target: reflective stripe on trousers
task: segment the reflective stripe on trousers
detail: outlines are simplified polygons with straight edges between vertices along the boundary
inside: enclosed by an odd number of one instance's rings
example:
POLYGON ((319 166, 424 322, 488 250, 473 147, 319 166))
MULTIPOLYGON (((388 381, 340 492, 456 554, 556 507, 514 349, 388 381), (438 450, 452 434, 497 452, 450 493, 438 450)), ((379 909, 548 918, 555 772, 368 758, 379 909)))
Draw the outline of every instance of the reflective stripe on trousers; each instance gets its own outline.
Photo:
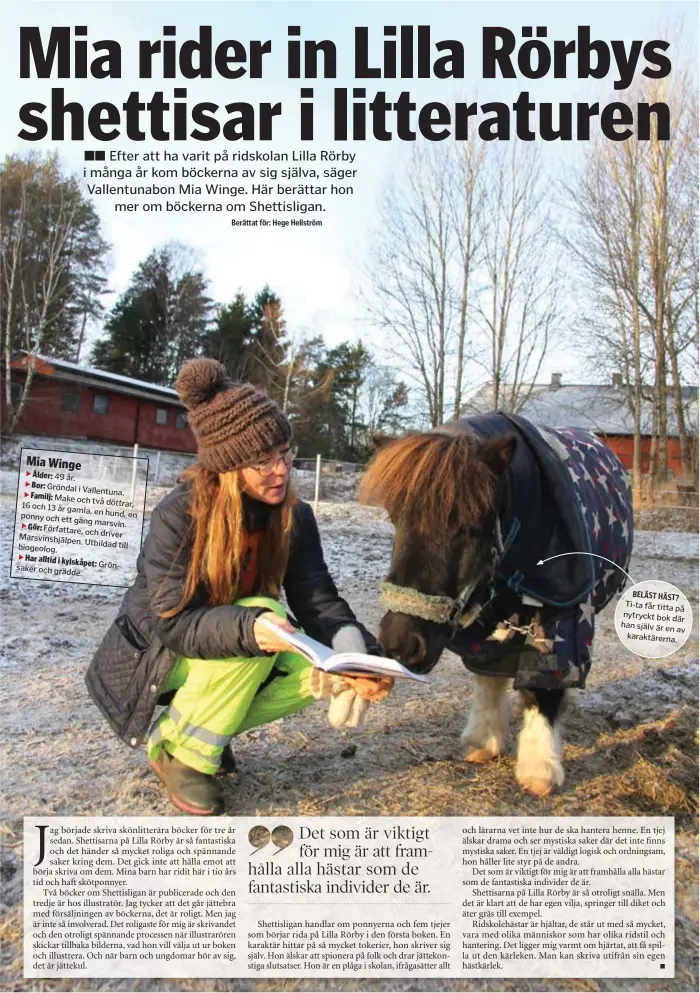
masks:
MULTIPOLYGON (((162 747, 184 764, 207 774, 214 774, 220 765, 222 752, 232 736, 296 712, 315 701, 308 690, 311 665, 303 656, 289 651, 274 655, 254 658, 237 657, 215 660, 179 658, 169 676, 161 692, 176 691, 171 702, 153 723, 148 741, 148 756, 153 761, 162 747), (261 689, 271 673, 273 678, 261 689)), ((287 616, 278 602, 261 596, 237 601, 239 606, 264 606, 281 616, 287 616)))

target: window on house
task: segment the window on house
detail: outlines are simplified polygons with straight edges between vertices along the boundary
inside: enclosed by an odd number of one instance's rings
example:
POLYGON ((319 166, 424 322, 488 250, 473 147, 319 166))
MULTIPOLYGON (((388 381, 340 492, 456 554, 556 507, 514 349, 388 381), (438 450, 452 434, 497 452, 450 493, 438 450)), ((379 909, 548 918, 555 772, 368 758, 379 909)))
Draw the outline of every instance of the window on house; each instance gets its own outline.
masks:
POLYGON ((167 408, 156 408, 155 422, 157 426, 166 426, 168 423, 168 418, 169 412, 167 408))
POLYGON ((180 412, 176 414, 175 423, 175 427, 178 429, 184 429, 188 427, 187 416, 185 412, 180 412))
POLYGON ((107 414, 109 411, 110 401, 108 395, 95 393, 93 401, 93 412, 99 414, 107 414))
POLYGON ((62 399, 61 410, 69 412, 78 412, 80 407, 80 393, 67 391, 69 392, 63 392, 62 399))
POLYGON ((18 383, 11 383, 11 402, 13 407, 16 407, 19 403, 21 399, 23 391, 23 385, 18 383))

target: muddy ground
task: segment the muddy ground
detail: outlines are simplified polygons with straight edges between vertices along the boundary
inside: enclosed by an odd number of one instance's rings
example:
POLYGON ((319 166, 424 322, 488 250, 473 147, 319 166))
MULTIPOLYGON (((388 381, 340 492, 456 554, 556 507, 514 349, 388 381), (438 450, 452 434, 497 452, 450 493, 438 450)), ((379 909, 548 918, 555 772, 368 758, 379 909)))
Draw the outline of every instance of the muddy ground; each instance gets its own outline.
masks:
MULTIPOLYGON (((457 743, 468 703, 469 679, 458 658, 445 654, 428 687, 400 684, 387 703, 374 707, 363 730, 340 733, 328 727, 322 705, 235 739, 238 774, 227 782, 228 808, 232 815, 421 815, 444 816, 527 815, 671 815, 676 817, 676 979, 659 982, 636 980, 336 980, 145 980, 23 981, 21 958, 21 900, 22 816, 29 815, 171 815, 175 813, 141 753, 132 753, 115 739, 88 698, 82 681, 86 665, 117 610, 122 590, 8 579, 14 495, 2 500, 0 567, 2 571, 3 636, 1 657, 5 754, 2 805, 3 881, 2 962, 6 989, 193 990, 375 990, 698 990, 697 939, 697 634, 667 660, 646 660, 630 654, 618 641, 613 626, 614 603, 598 618, 594 664, 587 688, 567 717, 566 784, 557 795, 536 801, 515 789, 512 754, 482 768, 462 764, 457 743)), ((321 504, 319 517, 327 560, 343 594, 367 626, 376 629, 380 616, 376 590, 390 556, 392 531, 381 512, 351 504, 321 504)), ((697 536, 672 532, 639 532, 630 572, 635 579, 658 578, 680 586, 697 612, 697 536)))

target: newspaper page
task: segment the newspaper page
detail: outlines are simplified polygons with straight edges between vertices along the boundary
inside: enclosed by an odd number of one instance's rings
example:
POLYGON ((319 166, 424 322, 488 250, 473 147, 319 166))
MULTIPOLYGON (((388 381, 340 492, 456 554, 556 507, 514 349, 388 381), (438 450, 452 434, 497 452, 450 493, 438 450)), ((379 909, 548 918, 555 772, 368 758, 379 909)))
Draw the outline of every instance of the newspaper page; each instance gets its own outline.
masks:
POLYGON ((697 422, 698 12, 695 3, 389 2, 27 2, 0 10, 0 304, 3 725, 1 902, 4 978, 13 989, 486 989, 697 990, 698 478, 697 422), (380 651, 427 678, 386 683, 315 678, 284 643, 286 609, 309 636, 347 652, 380 651), (281 633, 260 633, 262 611, 281 633))

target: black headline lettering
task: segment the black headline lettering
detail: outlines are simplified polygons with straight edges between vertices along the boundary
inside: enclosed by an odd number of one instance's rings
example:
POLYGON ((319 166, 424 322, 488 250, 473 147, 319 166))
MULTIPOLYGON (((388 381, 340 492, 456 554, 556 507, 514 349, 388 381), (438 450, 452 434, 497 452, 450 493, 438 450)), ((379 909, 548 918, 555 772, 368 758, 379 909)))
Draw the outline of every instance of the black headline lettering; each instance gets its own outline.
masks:
MULTIPOLYGON (((611 141, 670 139, 670 112, 666 103, 536 103, 524 89, 512 103, 428 102, 418 106, 408 90, 396 93, 340 88, 333 90, 333 118, 326 136, 336 141, 389 140, 414 141, 419 135, 431 141, 467 140, 475 130, 483 140, 589 140, 596 129, 611 141)), ((102 101, 86 106, 72 99, 64 88, 54 86, 44 102, 26 103, 19 108, 20 138, 27 141, 92 139, 107 142, 125 136, 133 141, 210 141, 220 137, 230 141, 272 140, 274 119, 282 115, 282 103, 189 103, 186 88, 174 88, 171 95, 159 89, 145 96, 133 89, 121 104, 102 101)), ((579 24, 572 39, 549 39, 547 27, 521 27, 521 38, 504 26, 483 27, 481 73, 483 79, 550 78, 611 79, 617 91, 629 89, 638 74, 661 80, 673 71, 666 40, 623 42, 592 37, 590 27, 579 24)), ((161 39, 137 41, 139 79, 169 79, 262 78, 273 57, 272 41, 225 39, 216 43, 210 25, 199 25, 197 38, 178 39, 176 26, 163 26, 161 39)), ((355 79, 463 79, 468 69, 464 45, 457 39, 434 39, 430 25, 386 25, 380 39, 365 26, 356 26, 352 54, 355 79)), ((118 41, 110 39, 89 40, 87 26, 53 26, 48 33, 35 26, 20 27, 20 77, 46 79, 121 79, 122 51, 118 41)), ((291 79, 336 78, 339 56, 332 40, 301 39, 301 27, 289 26, 286 50, 287 76, 291 79)), ((313 90, 301 88, 297 113, 301 141, 322 137, 315 128, 313 90)))

